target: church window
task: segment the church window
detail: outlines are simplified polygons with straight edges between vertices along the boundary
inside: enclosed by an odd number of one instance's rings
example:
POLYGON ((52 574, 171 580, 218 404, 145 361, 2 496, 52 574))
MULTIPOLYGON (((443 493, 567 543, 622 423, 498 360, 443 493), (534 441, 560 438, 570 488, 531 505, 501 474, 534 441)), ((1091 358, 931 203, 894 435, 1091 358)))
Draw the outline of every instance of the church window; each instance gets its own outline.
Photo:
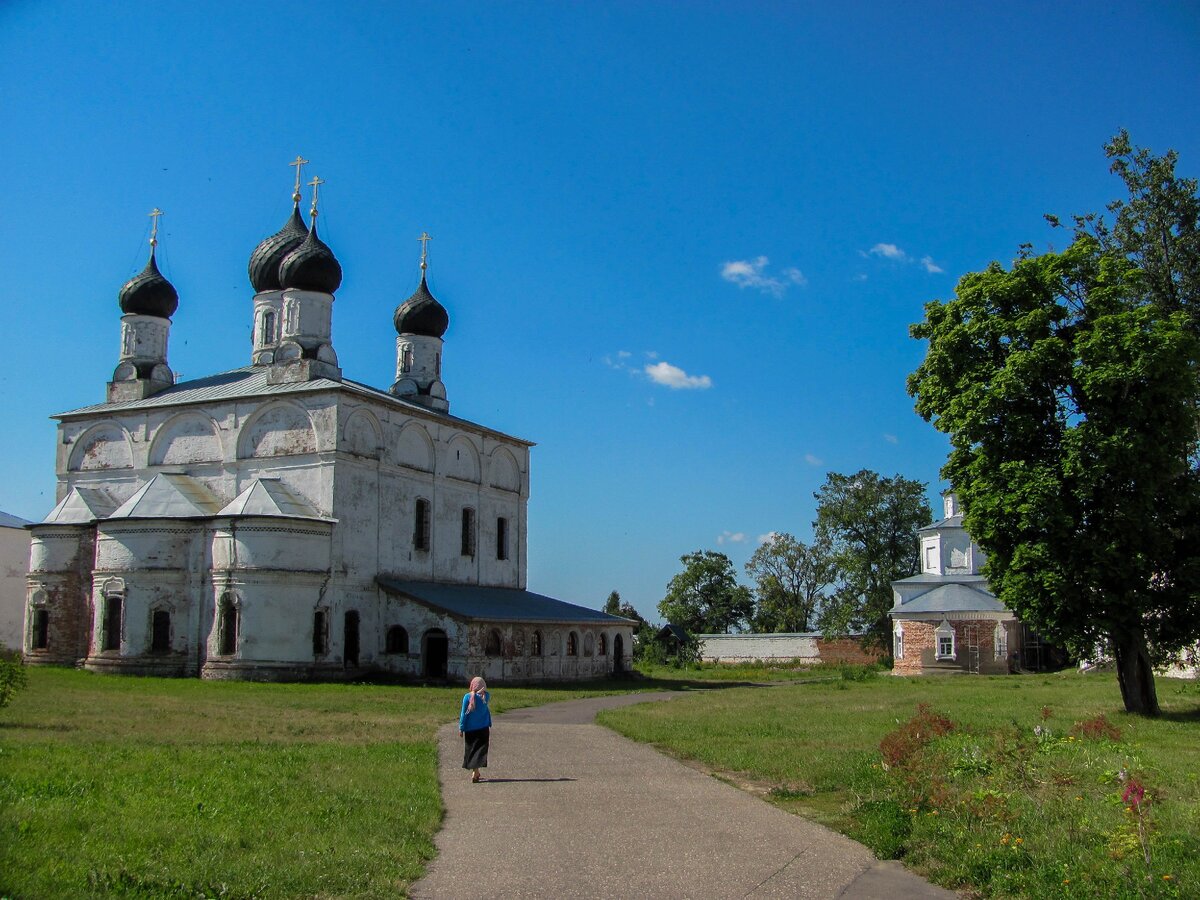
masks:
POLYGON ((313 618, 313 656, 321 656, 328 652, 328 620, 326 610, 315 610, 313 618))
POLYGON ((497 539, 496 556, 497 560, 508 560, 508 519, 500 516, 497 520, 497 539))
POLYGON ((126 323, 122 323, 121 330, 122 355, 128 357, 134 355, 134 333, 132 328, 126 323))
POLYGON ((122 618, 122 598, 118 596, 106 597, 105 614, 103 623, 102 644, 102 651, 119 650, 122 618))
POLYGON ((285 327, 288 334, 295 334, 298 330, 298 303, 293 299, 289 299, 286 304, 284 312, 285 318, 285 327))
POLYGON ((904 633, 901 625, 897 624, 894 633, 894 659, 904 659, 904 633))
POLYGON ((48 648, 48 636, 49 614, 47 610, 43 609, 39 609, 34 612, 33 627, 33 649, 38 650, 44 650, 48 648))
POLYGON ((602 633, 598 635, 597 644, 597 656, 608 656, 607 640, 607 636, 602 633))
POLYGON ((389 628, 387 634, 386 639, 385 652, 391 654, 407 654, 409 651, 409 640, 407 631, 402 626, 394 625, 389 628))
POLYGON ((440 378, 440 352, 436 352, 434 362, 435 362, 434 371, 435 377, 440 378))
POLYGON ((415 507, 415 511, 413 545, 415 549, 426 551, 430 549, 430 506, 429 501, 423 498, 418 498, 415 507))
POLYGON ((568 633, 567 638, 566 655, 571 656, 578 656, 578 636, 574 631, 568 633))
POLYGON ((151 628, 151 653, 166 653, 170 651, 170 613, 165 610, 155 610, 152 615, 151 628))
POLYGON ((218 655, 229 656, 236 654, 239 628, 239 610, 227 594, 222 601, 219 618, 218 645, 218 655))
POLYGON ((410 344, 403 344, 401 351, 401 357, 400 374, 407 374, 412 371, 413 363, 413 346, 410 344))
POLYGON ((541 657, 543 654, 543 639, 540 631, 535 630, 531 636, 530 647, 530 656, 535 657, 541 657))
POLYGON ((468 507, 462 510, 461 547, 461 555, 474 557, 476 549, 475 510, 468 507))
POLYGON ((485 655, 491 657, 497 657, 502 655, 502 639, 499 631, 495 629, 489 630, 485 644, 485 655))
POLYGON ((994 658, 998 660, 1005 660, 1008 656, 1008 632, 1004 623, 997 623, 995 631, 995 651, 994 658))
POLYGON ((938 549, 936 545, 932 544, 926 546, 925 551, 925 572, 936 572, 938 567, 937 564, 937 555, 938 549))
POLYGON ((273 310, 266 310, 262 317, 260 327, 260 345, 270 344, 275 341, 274 335, 276 318, 273 310))
POLYGON ((953 629, 947 622, 943 622, 936 632, 936 655, 937 659, 955 659, 955 633, 953 629))

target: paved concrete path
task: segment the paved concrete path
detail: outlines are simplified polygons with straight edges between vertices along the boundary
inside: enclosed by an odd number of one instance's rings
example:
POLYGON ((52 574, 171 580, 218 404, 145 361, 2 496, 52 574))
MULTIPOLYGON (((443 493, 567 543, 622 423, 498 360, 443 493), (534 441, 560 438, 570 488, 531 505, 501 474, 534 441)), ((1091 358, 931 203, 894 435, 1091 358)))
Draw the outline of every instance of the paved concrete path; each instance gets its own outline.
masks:
POLYGON ((671 692, 598 698, 517 710, 495 718, 485 782, 470 784, 462 765, 462 744, 455 724, 439 730, 440 774, 447 818, 435 841, 439 852, 425 878, 411 887, 411 897, 438 900, 477 898, 852 898, 856 900, 910 900, 956 897, 891 862, 880 862, 861 844, 800 818, 593 723, 597 710, 679 696, 671 692))

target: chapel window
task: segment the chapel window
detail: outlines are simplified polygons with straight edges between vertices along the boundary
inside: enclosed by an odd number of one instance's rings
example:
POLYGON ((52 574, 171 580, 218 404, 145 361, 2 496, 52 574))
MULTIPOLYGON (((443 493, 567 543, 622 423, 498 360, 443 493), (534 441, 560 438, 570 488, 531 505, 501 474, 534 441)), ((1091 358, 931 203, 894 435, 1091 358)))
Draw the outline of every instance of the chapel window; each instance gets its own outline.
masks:
POLYGON ((103 624, 102 642, 101 651, 111 651, 119 649, 120 641, 122 614, 122 598, 118 596, 106 597, 105 614, 103 624))
POLYGON ((48 610, 43 609, 39 609, 34 612, 33 627, 33 650, 44 650, 48 648, 48 635, 49 615, 48 610))
POLYGON ((566 651, 566 655, 571 656, 578 656, 578 638, 576 633, 572 631, 568 633, 566 651))
POLYGON ((321 656, 328 652, 328 623, 327 615, 325 610, 315 610, 313 618, 313 656, 321 656))
POLYGON ((152 615, 151 630, 151 653, 166 653, 170 651, 170 613, 165 610, 155 610, 152 615))
POLYGON ((543 654, 543 639, 540 630, 535 630, 532 635, 530 643, 530 656, 535 657, 541 657, 543 654))
POLYGON ((415 549, 425 551, 430 550, 430 506, 429 501, 423 498, 418 498, 415 507, 414 528, 413 545, 415 549))
POLYGON ((474 556, 476 551, 475 514, 475 510, 468 507, 462 510, 461 551, 462 556, 474 556))
POLYGON ((936 655, 937 659, 955 659, 955 634, 953 629, 949 624, 944 622, 942 626, 937 629, 936 634, 936 655))
POLYGON ((597 644, 597 656, 608 656, 607 641, 607 636, 602 633, 598 635, 597 644))
POLYGON ((485 655, 491 657, 497 657, 502 655, 502 640, 499 631, 495 629, 489 630, 485 644, 485 655))
POLYGON ((236 653, 239 627, 239 611, 228 595, 222 601, 219 619, 218 654, 224 656, 231 656, 236 653))
POLYGON ((406 629, 398 625, 389 627, 386 637, 385 652, 389 654, 407 654, 409 651, 409 638, 406 629))
POLYGON ((894 659, 904 659, 904 633, 902 628, 898 625, 894 633, 894 659))
POLYGON ((925 572, 936 572, 937 568, 937 545, 931 544, 926 546, 925 551, 926 556, 925 563, 925 572))
POLYGON ((508 560, 508 519, 500 516, 497 520, 497 539, 496 556, 497 560, 508 560))
POLYGON ((270 344, 274 342, 275 322, 276 320, 274 311, 268 310, 263 313, 261 324, 260 345, 270 344))

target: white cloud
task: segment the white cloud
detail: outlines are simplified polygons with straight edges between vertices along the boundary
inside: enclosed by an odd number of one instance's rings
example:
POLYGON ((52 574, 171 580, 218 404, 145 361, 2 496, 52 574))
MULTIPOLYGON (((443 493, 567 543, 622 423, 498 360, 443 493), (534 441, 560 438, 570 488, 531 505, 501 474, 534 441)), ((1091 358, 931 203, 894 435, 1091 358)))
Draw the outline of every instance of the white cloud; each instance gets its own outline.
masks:
POLYGON ((884 433, 883 436, 884 440, 891 444, 898 444, 899 440, 897 436, 893 434, 889 433, 884 433))
POLYGON ((804 456, 805 461, 810 465, 815 466, 820 466, 823 464, 823 460, 812 453, 809 453, 804 456))
POLYGON ((706 375, 690 375, 680 368, 664 361, 643 367, 645 374, 656 383, 674 389, 707 389, 712 387, 712 379, 706 375))
POLYGON ((854 275, 851 280, 855 282, 864 282, 868 280, 868 276, 864 273, 859 273, 854 275))
POLYGON ((716 538, 718 546, 727 543, 744 543, 747 539, 746 533, 741 532, 731 532, 727 530, 716 538))
POLYGON ((770 260, 765 256, 759 256, 752 260, 737 260, 724 262, 721 269, 721 277, 743 289, 749 287, 754 288, 775 297, 781 297, 790 286, 805 286, 808 280, 797 267, 787 267, 777 276, 765 273, 770 260))
POLYGON ((756 540, 759 545, 768 543, 774 539, 779 533, 772 531, 759 535, 756 540))
POLYGON ((869 250, 870 254, 896 261, 909 261, 908 255, 896 245, 891 243, 878 243, 869 250))
POLYGON ((943 273, 945 271, 933 261, 932 257, 927 255, 921 258, 920 262, 927 272, 933 274, 943 273))

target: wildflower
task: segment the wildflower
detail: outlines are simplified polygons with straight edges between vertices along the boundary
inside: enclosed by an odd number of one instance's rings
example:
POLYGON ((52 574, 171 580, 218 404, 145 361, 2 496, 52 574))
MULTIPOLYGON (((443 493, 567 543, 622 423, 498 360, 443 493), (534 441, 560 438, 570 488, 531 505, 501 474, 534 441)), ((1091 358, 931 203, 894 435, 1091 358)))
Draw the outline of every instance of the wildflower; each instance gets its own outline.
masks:
POLYGON ((1074 799, 1077 801, 1082 801, 1082 796, 1076 796, 1074 799))
POLYGON ((1128 804, 1137 805, 1141 803, 1144 798, 1145 792, 1144 786, 1134 778, 1130 778, 1122 795, 1122 801, 1128 804))
POLYGON ((1173 876, 1170 874, 1165 874, 1161 877, 1164 881, 1168 881, 1173 879, 1173 876))
POLYGON ((1069 878, 1065 878, 1062 882, 1064 884, 1068 884, 1070 883, 1070 879, 1069 878))
POLYGON ((1015 839, 1015 844, 1019 845, 1024 843, 1023 842, 1023 838, 1019 837, 1015 839))

